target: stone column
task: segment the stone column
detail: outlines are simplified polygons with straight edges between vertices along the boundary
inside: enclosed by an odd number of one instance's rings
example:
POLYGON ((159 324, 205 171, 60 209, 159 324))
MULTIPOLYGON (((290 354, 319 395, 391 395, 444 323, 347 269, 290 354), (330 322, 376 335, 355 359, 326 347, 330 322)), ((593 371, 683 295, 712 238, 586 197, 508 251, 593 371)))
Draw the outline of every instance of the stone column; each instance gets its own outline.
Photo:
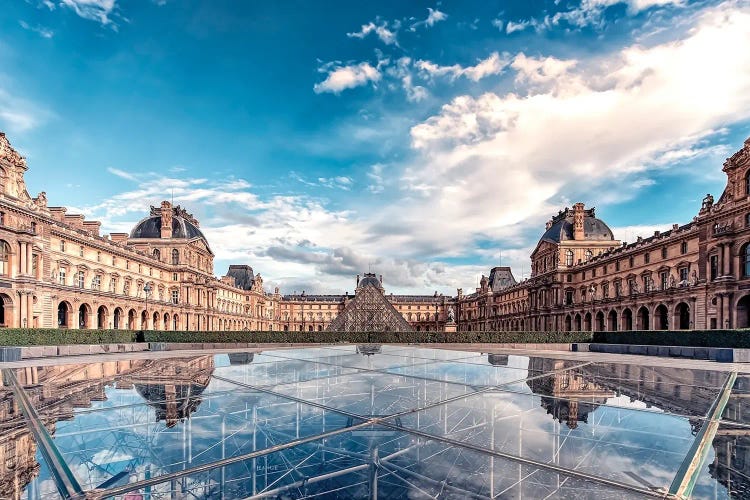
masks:
POLYGON ((731 275, 732 271, 731 252, 731 244, 725 244, 724 247, 725 254, 724 255, 725 268, 724 269, 724 275, 731 275))
POLYGON ((27 325, 30 329, 34 327, 33 320, 33 294, 29 292, 27 295, 27 325))
POLYGON ((27 254, 26 249, 27 243, 23 242, 19 242, 19 267, 18 271, 21 276, 27 274, 27 260, 26 262, 27 254))
POLYGON ((22 290, 19 294, 18 320, 18 326, 23 329, 24 325, 24 319, 26 319, 27 311, 27 305, 28 295, 22 290))
POLYGON ((33 265, 32 258, 32 244, 28 243, 26 243, 26 266, 27 264, 26 273, 30 276, 32 276, 32 269, 33 265))

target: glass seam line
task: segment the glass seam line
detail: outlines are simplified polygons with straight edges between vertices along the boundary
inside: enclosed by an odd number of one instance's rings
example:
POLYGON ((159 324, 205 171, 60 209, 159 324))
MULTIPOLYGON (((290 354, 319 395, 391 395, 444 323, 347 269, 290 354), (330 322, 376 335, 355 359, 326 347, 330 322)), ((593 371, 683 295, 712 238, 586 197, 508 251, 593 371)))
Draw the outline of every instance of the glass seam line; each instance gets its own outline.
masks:
POLYGON ((737 371, 732 371, 728 376, 720 394, 716 398, 708 412, 705 422, 696 436, 669 489, 669 494, 677 498, 688 498, 691 494, 696 482, 701 468, 707 456, 709 449, 718 429, 722 415, 729 399, 731 392, 737 377, 737 371))
POLYGON ((28 426, 33 435, 52 474, 57 488, 62 497, 71 499, 84 498, 85 493, 64 460, 61 453, 54 443, 25 391, 20 385, 15 375, 11 369, 3 368, 2 373, 5 380, 9 382, 26 418, 28 426))

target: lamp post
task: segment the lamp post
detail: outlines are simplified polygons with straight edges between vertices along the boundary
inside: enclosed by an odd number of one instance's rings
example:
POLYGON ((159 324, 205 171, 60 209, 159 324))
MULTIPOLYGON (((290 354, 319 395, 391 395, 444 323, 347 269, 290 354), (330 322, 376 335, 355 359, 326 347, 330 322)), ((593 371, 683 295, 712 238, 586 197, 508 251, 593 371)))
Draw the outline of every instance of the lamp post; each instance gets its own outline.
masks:
POLYGON ((151 294, 152 290, 150 283, 146 283, 144 287, 145 299, 145 310, 146 314, 145 329, 148 329, 149 314, 148 307, 148 300, 151 294))

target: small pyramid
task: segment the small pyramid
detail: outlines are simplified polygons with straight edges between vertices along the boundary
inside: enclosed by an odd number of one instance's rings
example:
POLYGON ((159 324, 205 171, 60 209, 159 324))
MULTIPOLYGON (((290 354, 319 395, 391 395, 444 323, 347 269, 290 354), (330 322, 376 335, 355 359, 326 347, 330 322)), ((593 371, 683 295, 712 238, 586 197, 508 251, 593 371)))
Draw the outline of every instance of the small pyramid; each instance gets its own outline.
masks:
POLYGON ((349 302, 342 313, 337 316, 327 329, 328 331, 349 332, 363 332, 412 331, 412 327, 386 298, 381 285, 374 274, 368 273, 358 285, 354 298, 349 302))

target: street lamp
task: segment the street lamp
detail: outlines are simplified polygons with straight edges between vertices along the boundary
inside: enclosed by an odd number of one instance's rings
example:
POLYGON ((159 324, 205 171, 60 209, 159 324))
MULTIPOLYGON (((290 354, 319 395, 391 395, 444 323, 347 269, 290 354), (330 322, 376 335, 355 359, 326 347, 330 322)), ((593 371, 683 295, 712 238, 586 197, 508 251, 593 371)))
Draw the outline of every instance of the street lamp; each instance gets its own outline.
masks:
POLYGON ((148 300, 150 296, 152 291, 152 286, 148 283, 144 286, 145 300, 145 310, 146 314, 145 323, 146 328, 144 329, 148 329, 149 312, 148 309, 148 300))

